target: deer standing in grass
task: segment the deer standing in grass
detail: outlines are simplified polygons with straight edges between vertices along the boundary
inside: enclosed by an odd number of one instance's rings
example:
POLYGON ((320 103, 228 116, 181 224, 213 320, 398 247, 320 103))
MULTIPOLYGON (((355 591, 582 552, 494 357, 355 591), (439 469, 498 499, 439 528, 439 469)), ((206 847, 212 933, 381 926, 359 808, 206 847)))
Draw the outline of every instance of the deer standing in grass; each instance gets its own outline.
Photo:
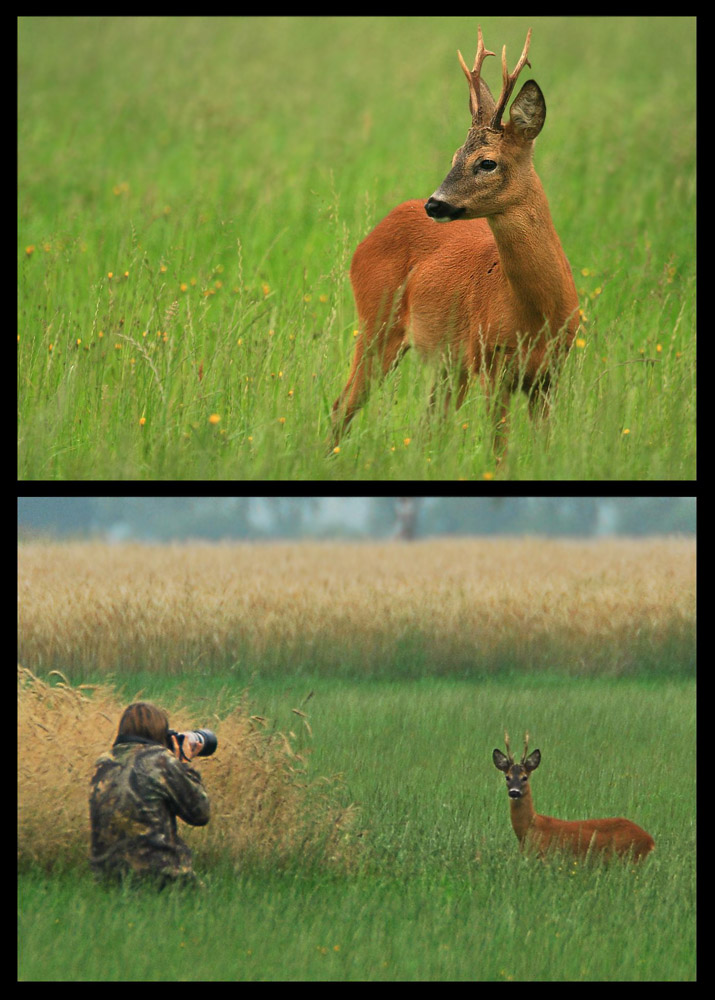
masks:
POLYGON ((365 403, 373 375, 385 376, 411 345, 425 358, 436 357, 444 367, 456 365, 456 407, 462 405, 471 375, 479 375, 497 425, 505 424, 510 394, 521 388, 529 395, 530 411, 546 411, 549 385, 572 342, 578 323, 578 300, 571 270, 552 221, 546 196, 532 163, 533 142, 543 127, 546 111, 543 93, 532 79, 524 84, 511 106, 507 124, 501 120, 520 72, 527 63, 531 29, 514 72, 508 74, 505 46, 502 55, 503 88, 496 103, 481 76, 482 63, 487 55, 479 27, 477 55, 471 72, 458 52, 469 86, 472 123, 465 142, 454 154, 451 171, 426 203, 414 199, 397 206, 355 250, 350 275, 359 317, 359 334, 348 382, 333 406, 334 445, 338 442, 359 408, 365 403))
POLYGON ((512 825, 522 849, 535 849, 542 857, 549 848, 562 848, 579 855, 585 855, 590 851, 592 855, 627 855, 632 852, 634 860, 639 860, 654 849, 654 840, 648 833, 631 821, 622 818, 576 821, 565 821, 536 813, 529 784, 530 773, 539 766, 541 757, 538 749, 527 756, 529 735, 525 735, 524 752, 520 763, 515 763, 510 747, 508 733, 505 732, 506 757, 498 748, 493 751, 493 764, 505 774, 510 802, 512 825))

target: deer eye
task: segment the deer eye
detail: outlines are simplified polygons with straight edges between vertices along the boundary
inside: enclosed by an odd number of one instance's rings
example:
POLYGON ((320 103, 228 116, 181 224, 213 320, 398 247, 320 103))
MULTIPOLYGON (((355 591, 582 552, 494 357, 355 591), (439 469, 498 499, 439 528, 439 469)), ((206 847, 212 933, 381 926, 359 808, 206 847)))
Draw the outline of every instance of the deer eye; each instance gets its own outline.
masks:
POLYGON ((497 168, 497 164, 495 161, 488 159, 484 159, 475 164, 473 169, 475 174, 482 172, 492 172, 497 168))

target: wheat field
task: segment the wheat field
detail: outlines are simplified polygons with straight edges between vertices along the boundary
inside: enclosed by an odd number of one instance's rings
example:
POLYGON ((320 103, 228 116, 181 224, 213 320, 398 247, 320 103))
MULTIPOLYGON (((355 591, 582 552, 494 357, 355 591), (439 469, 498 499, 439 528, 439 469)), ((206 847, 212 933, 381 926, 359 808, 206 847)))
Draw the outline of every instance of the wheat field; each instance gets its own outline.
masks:
POLYGON ((19 547, 19 661, 37 673, 58 668, 74 680, 97 680, 97 676, 130 672, 266 674, 281 672, 334 675, 468 675, 514 670, 550 669, 569 674, 618 676, 644 670, 691 673, 694 664, 695 542, 687 539, 585 541, 452 538, 413 543, 319 543, 139 545, 27 543, 19 547))
POLYGON ((22 543, 19 550, 19 850, 20 864, 19 979, 36 981, 123 980, 670 981, 695 977, 695 807, 693 788, 695 543, 686 539, 587 541, 444 539, 408 544, 131 545, 22 543), (196 831, 182 827, 206 890, 188 900, 170 889, 158 896, 97 887, 88 868, 88 783, 96 757, 112 743, 121 709, 139 693, 165 708, 177 729, 207 724, 219 737, 216 756, 198 761, 211 799, 212 823, 196 831), (642 825, 656 840, 657 849, 637 873, 629 867, 532 862, 519 854, 501 777, 491 761, 505 727, 514 735, 528 728, 545 757, 536 795, 539 810, 563 818, 623 815, 642 825), (516 927, 531 929, 528 948, 504 950, 516 927))

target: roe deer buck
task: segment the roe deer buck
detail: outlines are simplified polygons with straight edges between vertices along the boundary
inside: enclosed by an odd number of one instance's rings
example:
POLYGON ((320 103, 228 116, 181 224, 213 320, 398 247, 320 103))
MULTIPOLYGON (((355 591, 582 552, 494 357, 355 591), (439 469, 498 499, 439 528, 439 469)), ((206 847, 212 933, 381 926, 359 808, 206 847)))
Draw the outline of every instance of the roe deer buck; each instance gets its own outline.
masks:
POLYGON ((470 374, 479 374, 488 399, 498 399, 500 423, 506 423, 509 395, 521 387, 529 396, 532 414, 540 399, 546 411, 549 383, 572 342, 578 323, 578 300, 571 270, 553 225, 545 193, 532 164, 533 143, 545 123, 546 106, 541 90, 532 79, 524 84, 511 106, 509 123, 500 121, 519 75, 527 61, 531 28, 515 70, 508 74, 505 46, 502 55, 503 88, 496 104, 480 72, 487 55, 479 27, 477 55, 471 72, 458 52, 458 56, 469 83, 472 124, 464 144, 454 154, 451 171, 426 203, 413 199, 394 208, 358 246, 352 260, 350 275, 359 317, 359 334, 348 382, 333 406, 334 445, 366 399, 375 364, 383 377, 411 345, 425 358, 432 356, 457 366, 457 408, 463 403, 470 374))
POLYGON ((529 734, 525 734, 524 754, 520 763, 515 763, 510 749, 508 733, 505 731, 506 756, 497 749, 493 750, 493 761, 496 767, 505 774, 510 801, 512 825, 522 849, 531 848, 543 856, 549 848, 554 847, 569 850, 577 854, 628 855, 631 851, 636 861, 654 849, 654 840, 648 833, 631 821, 622 818, 576 821, 565 821, 536 813, 529 785, 529 774, 539 766, 541 757, 538 749, 527 757, 529 734))

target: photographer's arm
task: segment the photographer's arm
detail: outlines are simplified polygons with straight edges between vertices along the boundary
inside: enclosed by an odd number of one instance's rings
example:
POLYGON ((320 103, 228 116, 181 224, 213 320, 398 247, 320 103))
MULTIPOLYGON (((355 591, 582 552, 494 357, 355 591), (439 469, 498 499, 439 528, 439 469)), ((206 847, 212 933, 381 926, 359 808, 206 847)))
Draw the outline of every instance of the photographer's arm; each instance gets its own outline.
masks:
MULTIPOLYGON (((164 759, 167 765, 165 775, 166 788, 176 815, 190 825, 201 826, 208 823, 210 816, 210 808, 208 796, 202 783, 200 774, 186 763, 181 762, 177 759, 167 756, 164 759)), ((184 740, 184 753, 190 749, 184 740)))

